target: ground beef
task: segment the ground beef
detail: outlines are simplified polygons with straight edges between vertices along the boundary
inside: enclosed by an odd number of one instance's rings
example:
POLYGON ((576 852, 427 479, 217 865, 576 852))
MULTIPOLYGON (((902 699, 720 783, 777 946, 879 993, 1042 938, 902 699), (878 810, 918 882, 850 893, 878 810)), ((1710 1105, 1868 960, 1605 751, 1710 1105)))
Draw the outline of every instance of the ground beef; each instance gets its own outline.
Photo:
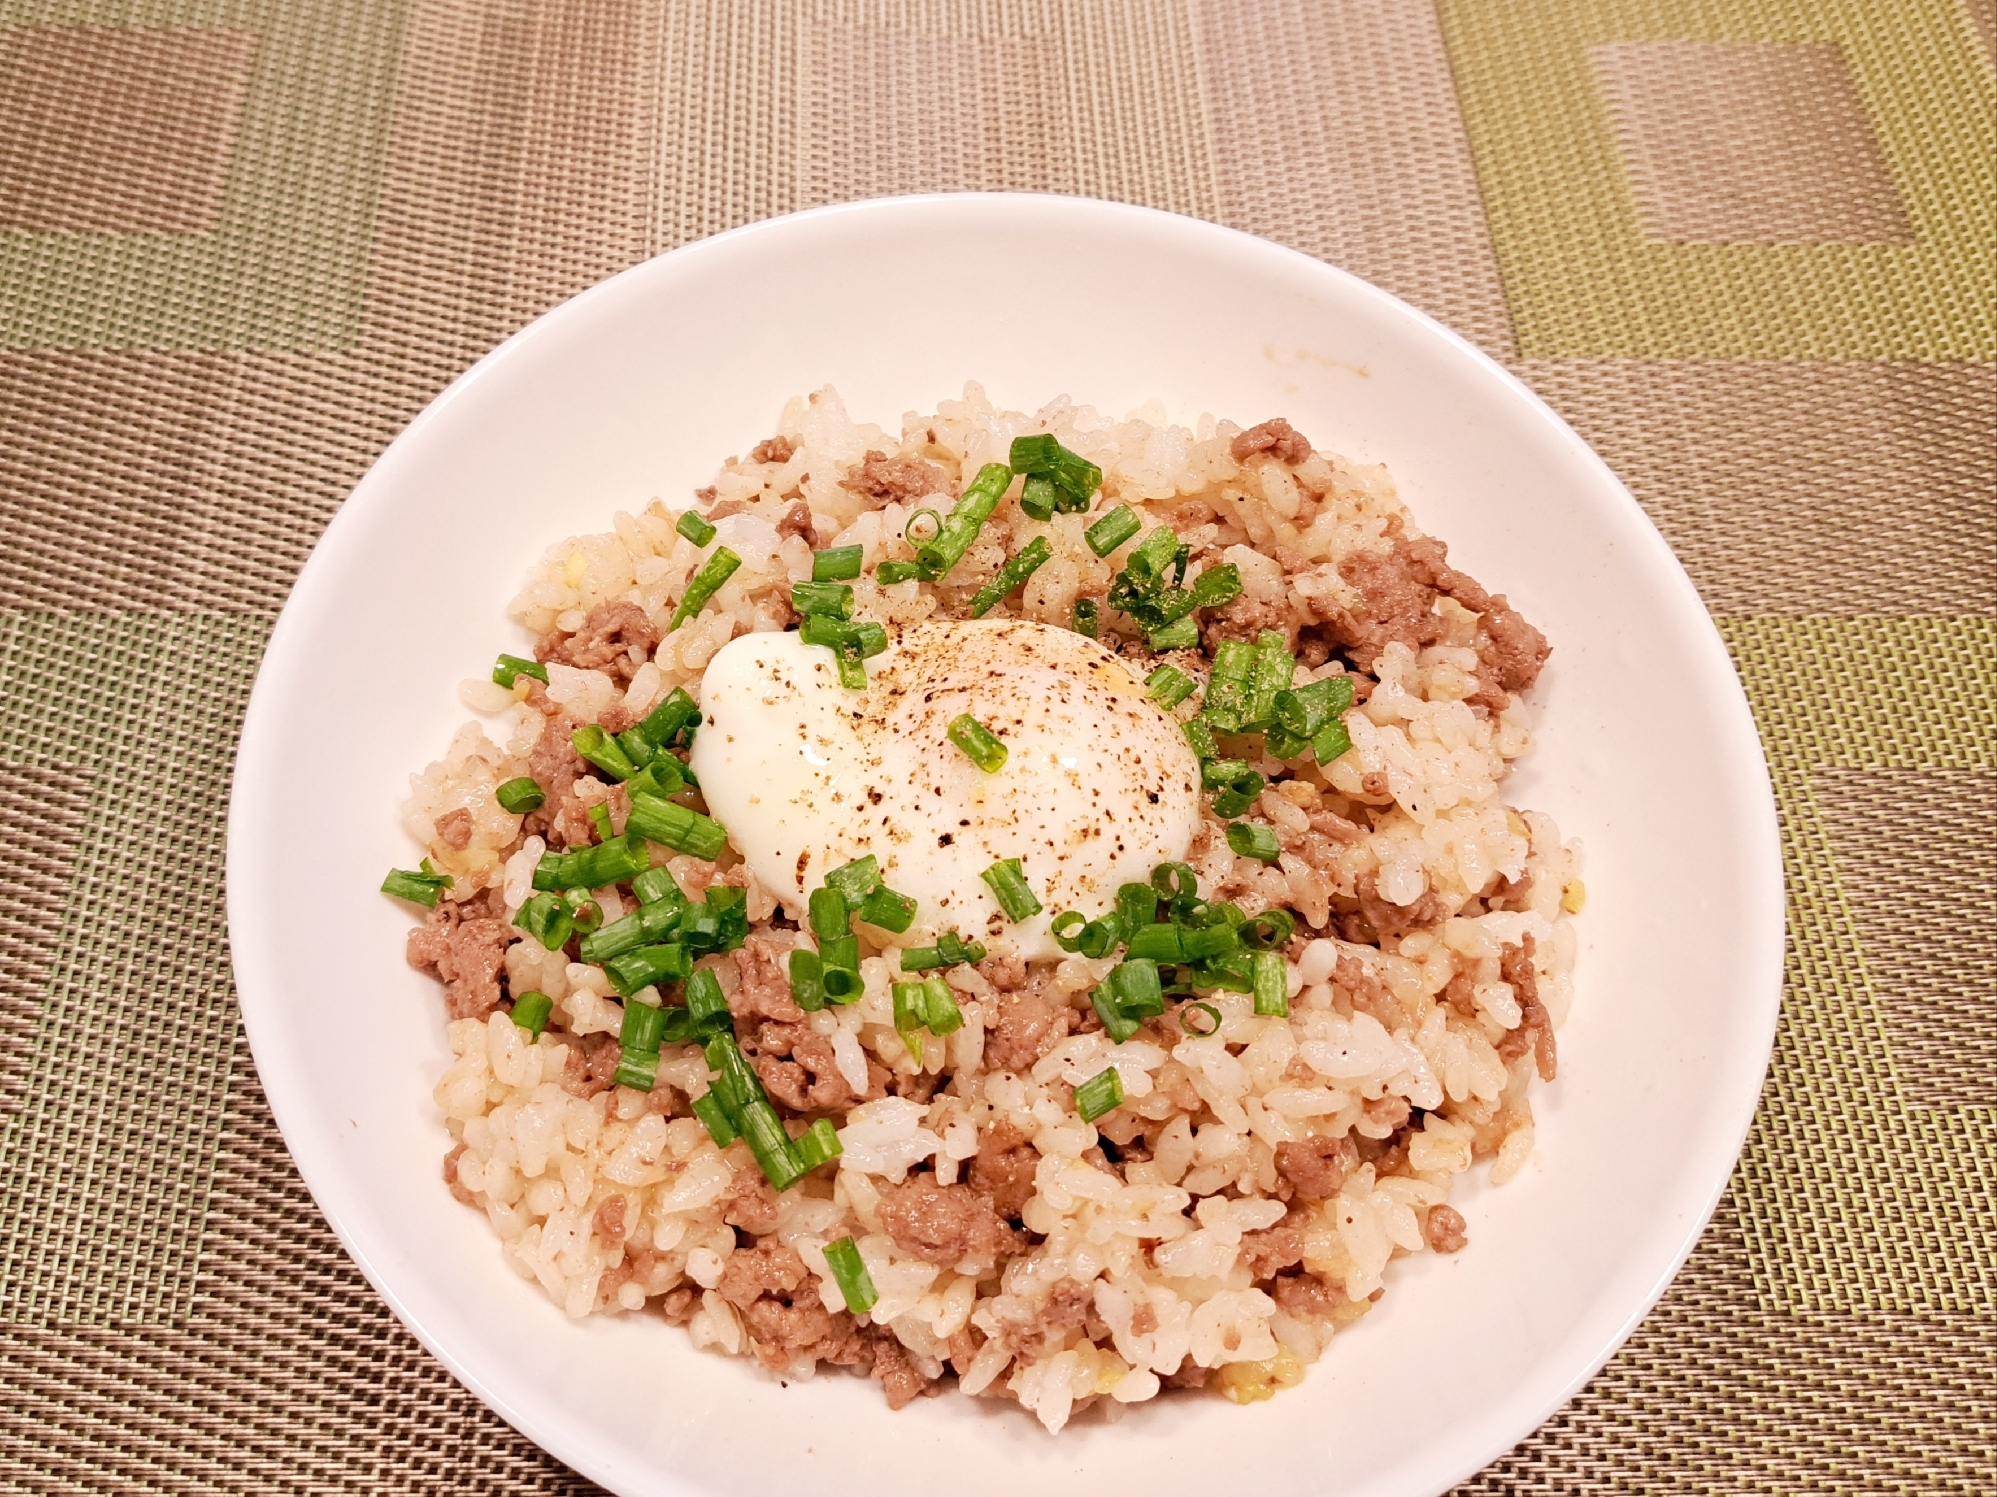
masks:
POLYGON ((724 1223, 756 1238, 775 1232, 778 1219, 778 1196, 758 1167, 735 1171, 729 1191, 717 1201, 724 1223))
POLYGON ((795 1113, 821 1112, 844 1107, 858 1101, 839 1070, 831 1041, 802 1024, 765 1023, 743 1050, 773 1101, 795 1113))
POLYGON ((890 1409, 899 1410, 919 1396, 932 1391, 933 1385, 914 1365, 905 1348, 889 1333, 883 1333, 874 1340, 873 1375, 880 1380, 890 1409))
POLYGON ((840 487, 871 501, 875 509, 891 502, 905 502, 934 494, 947 496, 950 491, 950 482, 941 470, 928 462, 911 458, 889 458, 879 450, 869 450, 861 461, 840 483, 840 487))
POLYGON ((1023 959, 1011 955, 990 957, 976 964, 975 969, 993 988, 1003 991, 1017 990, 1025 985, 1028 973, 1027 965, 1023 959))
POLYGON ((1285 603, 1260 600, 1242 594, 1220 608, 1208 611, 1201 620, 1201 633, 1208 651, 1216 651, 1223 641, 1255 642, 1265 630, 1284 634, 1287 649, 1295 650, 1298 625, 1285 603))
POLYGON ((580 669, 604 671, 626 685, 657 646, 660 635, 644 610, 628 600, 601 604, 587 615, 581 629, 570 635, 551 633, 536 643, 536 658, 544 663, 554 661, 580 669))
POLYGON ((626 1215, 629 1199, 620 1193, 606 1198, 599 1206, 593 1218, 592 1228, 593 1234, 607 1244, 614 1244, 623 1241, 627 1233, 626 1215))
POLYGON ((940 1073, 921 1070, 912 1073, 897 1070, 887 1077, 887 1090, 899 1098, 923 1104, 929 1103, 945 1079, 940 1073))
POLYGON ((745 1308, 766 1295, 787 1299, 809 1280, 809 1273, 800 1256, 792 1249, 773 1238, 750 1248, 738 1248, 728 1259, 715 1291, 736 1308, 745 1308))
POLYGON ((1370 873, 1361 877, 1358 884, 1359 909, 1346 915, 1341 922, 1348 940, 1361 944, 1377 944, 1436 924, 1449 914, 1448 905, 1431 889, 1427 889, 1410 905, 1396 905, 1379 896, 1376 876, 1370 873))
POLYGON ((988 1196, 997 1215, 1008 1220, 1018 1220, 1026 1203, 1034 1194, 1036 1170, 1041 1156, 1025 1135, 1008 1122, 1000 1121, 988 1125, 980 1135, 978 1152, 971 1163, 970 1180, 971 1187, 988 1196))
POLYGON ((1328 1319, 1350 1301, 1342 1290, 1307 1272, 1277 1278, 1269 1289, 1280 1310, 1299 1319, 1328 1319))
POLYGON ((521 827, 524 834, 544 836, 553 849, 589 844, 595 839, 586 808, 574 792, 574 782, 591 768, 573 749, 572 734, 582 725, 542 695, 535 703, 546 713, 541 733, 529 755, 527 773, 541 789, 545 798, 543 806, 528 814, 521 827))
POLYGON ((1500 978, 1512 987, 1521 1010, 1521 1023, 1499 1043, 1498 1054, 1508 1064, 1531 1049, 1534 1056, 1536 1071, 1542 1081, 1551 1082, 1557 1077, 1557 1047, 1550 1014, 1538 998, 1537 976, 1533 961, 1535 945, 1533 936, 1524 935, 1520 944, 1501 948, 1500 978))
POLYGON ((615 1085, 614 1076, 621 1059, 621 1047, 614 1035, 593 1034, 569 1042, 562 1084, 569 1093, 588 1099, 609 1090, 615 1085))
POLYGON ((1377 1126, 1383 1126, 1391 1132, 1407 1126, 1411 1113, 1411 1105, 1405 1097, 1388 1095, 1362 1103, 1362 1113, 1369 1122, 1377 1126))
POLYGON ((795 453, 796 445, 789 439, 779 435, 760 441, 749 454, 751 460, 758 463, 779 464, 788 463, 795 453))
POLYGON ((442 1177, 454 1197, 461 1202, 468 1205, 477 1204, 475 1195, 459 1180, 458 1167, 461 1157, 469 1146, 460 1143, 447 1153, 442 1163, 442 1177))
POLYGON ((788 949, 760 934, 752 934, 732 958, 741 981, 727 1000, 732 1016, 739 1021, 770 1020, 787 1024, 802 1023, 807 1016, 793 1001, 786 969, 788 949))
POLYGON ((449 1019, 486 1018, 502 998, 500 979, 506 949, 522 934, 505 919, 486 916, 484 903, 440 901, 421 925, 408 932, 405 955, 411 967, 433 969, 446 988, 446 1008, 449 1019))
POLYGON ((969 1185, 940 1185, 931 1174, 918 1174, 884 1194, 879 1210, 880 1221, 891 1238, 905 1251, 941 1267, 950 1267, 967 1257, 991 1258, 1013 1246, 1013 1233, 1000 1218, 989 1195, 969 1185))
POLYGON ((1357 1147, 1349 1137, 1336 1138, 1314 1136, 1300 1141, 1280 1143, 1275 1149, 1275 1167, 1280 1178, 1289 1182, 1294 1195, 1305 1200, 1330 1200, 1337 1195, 1347 1175, 1358 1163, 1357 1147))
POLYGON ((469 845, 473 828, 473 817, 469 809, 460 806, 437 817, 434 825, 437 839, 449 848, 461 851, 469 845))
POLYGON ((792 504, 777 522, 776 529, 780 537, 794 537, 802 539, 809 543, 815 539, 815 529, 810 505, 802 500, 792 504))
POLYGON ((1037 987, 999 992, 996 996, 996 1015, 985 1038, 984 1065, 989 1070, 1004 1070, 1022 1074, 1030 1070, 1035 1062, 1069 1034, 1074 1022, 1074 1011, 1064 1004, 1055 1002, 1037 987))
POLYGON ((1240 1261, 1256 1280, 1266 1279, 1301 1262, 1304 1251, 1304 1226, 1308 1216, 1296 1208, 1282 1221, 1266 1230, 1244 1234, 1240 1247, 1240 1261))
POLYGON ((1479 679, 1488 689, 1493 686, 1504 692, 1522 692, 1532 687, 1552 649, 1544 635, 1498 595, 1490 599, 1490 607, 1480 615, 1477 647, 1480 661, 1479 679))
POLYGON ((1348 997, 1352 1011, 1369 1013, 1390 1033, 1406 1024, 1405 1016, 1399 1004, 1380 978, 1363 962, 1356 957, 1341 955, 1338 960, 1333 973, 1334 984, 1348 997))
POLYGON ((1246 430, 1234 438, 1230 448, 1231 454, 1237 462, 1245 462, 1259 453, 1268 452, 1284 463, 1292 465, 1303 463, 1312 453, 1311 443, 1285 419, 1278 417, 1246 430))
POLYGON ((662 1298, 659 1306, 662 1316, 669 1324, 680 1327, 686 1326, 700 1307, 700 1291, 696 1286, 682 1285, 667 1292, 662 1298))
POLYGON ((1457 1252, 1467 1245, 1467 1224, 1461 1214, 1447 1204, 1439 1204, 1428 1209, 1423 1224, 1423 1234, 1430 1248, 1437 1253, 1445 1254, 1457 1252))
POLYGON ((763 1297, 744 1307, 743 1314, 753 1352, 768 1370, 780 1373, 811 1362, 842 1366, 871 1366, 874 1359, 873 1347, 848 1313, 826 1311, 814 1292, 807 1291, 793 1298, 763 1297))

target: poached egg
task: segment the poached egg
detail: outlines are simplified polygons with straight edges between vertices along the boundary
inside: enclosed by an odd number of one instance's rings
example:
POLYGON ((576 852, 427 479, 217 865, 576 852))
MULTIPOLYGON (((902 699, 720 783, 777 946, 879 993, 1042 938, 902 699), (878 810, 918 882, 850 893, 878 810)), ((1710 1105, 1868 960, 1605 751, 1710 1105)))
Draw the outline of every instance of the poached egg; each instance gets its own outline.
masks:
POLYGON ((1120 884, 1145 881, 1157 863, 1184 859, 1199 813, 1199 762, 1176 722, 1151 701, 1142 680, 1102 645, 1070 630, 1024 620, 931 621, 890 630, 887 651, 868 660, 865 690, 843 689, 829 648, 806 645, 795 632, 757 632, 738 637, 712 657, 700 691, 704 718, 690 755, 708 805, 762 885, 798 915, 827 872, 857 857, 875 855, 885 884, 918 902, 914 923, 896 944, 929 945, 947 928, 1001 953, 1029 959, 1062 955, 1048 928, 1055 915, 1073 908, 1093 918, 1111 907, 1120 884), (1023 922, 1010 922, 980 876, 993 862, 1016 857, 1043 910, 1023 922), (948 739, 948 724, 971 713, 1006 745, 1006 762, 988 775, 948 739))

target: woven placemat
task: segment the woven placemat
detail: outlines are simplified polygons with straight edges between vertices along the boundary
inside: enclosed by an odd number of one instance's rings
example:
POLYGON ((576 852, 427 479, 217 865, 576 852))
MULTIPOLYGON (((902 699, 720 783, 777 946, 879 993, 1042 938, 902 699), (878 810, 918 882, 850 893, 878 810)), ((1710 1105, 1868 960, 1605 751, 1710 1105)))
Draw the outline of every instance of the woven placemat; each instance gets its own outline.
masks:
POLYGON ((0 695, 0 812, 17 831, 0 922, 0 1486, 27 1491, 561 1493, 589 1487, 478 1406, 393 1320, 341 1253, 296 1177, 264 1103, 233 1004, 220 893, 229 757, 267 629, 314 537, 376 452, 454 373, 530 317, 611 271, 711 232, 811 204, 902 190, 1030 188, 1134 201, 1244 227, 1346 266, 1438 315, 1524 375, 1606 455, 1676 546, 1734 648, 1772 763, 1791 878, 1788 991, 1764 1103, 1719 1216, 1659 1309, 1565 1411, 1462 1489, 1469 1493, 1988 1493, 1997 1483, 1997 378, 1993 378, 1992 0, 445 0, 0 0, 0 695))

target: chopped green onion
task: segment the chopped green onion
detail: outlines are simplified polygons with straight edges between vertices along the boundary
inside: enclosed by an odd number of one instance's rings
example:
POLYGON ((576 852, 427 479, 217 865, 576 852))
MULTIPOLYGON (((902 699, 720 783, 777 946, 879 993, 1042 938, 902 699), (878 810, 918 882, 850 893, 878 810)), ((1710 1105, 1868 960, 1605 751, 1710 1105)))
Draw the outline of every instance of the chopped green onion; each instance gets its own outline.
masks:
POLYGON ((819 953, 822 964, 829 971, 835 969, 857 974, 859 958, 857 937, 848 935, 819 939, 819 953))
POLYGON ((678 927, 685 904, 683 898, 678 904, 665 899, 642 904, 637 911, 605 926, 584 938, 580 949, 583 962, 600 965, 611 958, 642 946, 661 942, 678 927))
POLYGON ((557 893, 545 891, 531 896, 517 912, 513 924, 529 933, 550 951, 561 949, 573 933, 574 917, 566 901, 557 893))
POLYGON ((1099 468, 1063 446, 1051 434, 1039 433, 1015 438, 1009 454, 1012 471, 1049 478, 1068 502, 1060 505, 1065 510, 1080 511, 1102 481, 1099 468))
POLYGON ((1209 1037, 1218 1032, 1224 1022, 1223 1016, 1217 1006, 1209 1002, 1201 1001, 1186 1004, 1178 1012, 1178 1021, 1182 1031, 1196 1038, 1209 1037), (1197 1028, 1187 1021, 1191 1012, 1201 1013, 1208 1021, 1204 1028, 1197 1028))
POLYGON ((492 681, 510 691, 519 675, 526 675, 546 684, 549 678, 546 666, 530 659, 502 653, 498 656, 492 674, 492 681))
POLYGON ((1110 510, 1084 531, 1084 539, 1096 557, 1105 557, 1135 535, 1141 528, 1141 521, 1134 510, 1126 504, 1110 510))
POLYGON ((435 908, 444 890, 451 886, 453 881, 449 876, 393 869, 385 877, 380 887, 381 892, 429 908, 435 908))
POLYGON ((940 936, 936 946, 924 948, 902 948, 900 966, 902 971, 922 971, 965 963, 976 963, 985 959, 987 952, 983 944, 975 941, 964 942, 956 931, 946 931, 940 936))
POLYGON ((1079 950, 1081 933, 1090 925, 1088 919, 1081 911, 1069 910, 1056 915, 1050 924, 1050 933, 1063 951, 1072 953, 1079 950))
POLYGON ((1044 523, 1051 519, 1060 502, 1060 494, 1053 480, 1049 476, 1036 474, 1025 478, 1019 502, 1021 510, 1031 518, 1044 523))
POLYGON ((843 621, 851 620, 855 597, 854 588, 843 582, 804 581, 792 584, 790 599, 793 610, 803 616, 823 616, 843 621))
POLYGON ((1269 757, 1286 761, 1298 757, 1309 745, 1309 740, 1295 735, 1279 725, 1272 724, 1264 730, 1264 750, 1269 757))
POLYGON ((1118 914, 1112 912, 1087 925, 1082 932, 1078 944, 1081 954, 1092 960, 1105 956, 1125 937, 1125 929, 1118 914))
POLYGON ((912 513, 904 527, 904 540, 911 546, 919 547, 935 539, 942 527, 943 521, 939 512, 932 508, 921 508, 912 513))
POLYGON ((1190 588, 1191 609, 1205 609, 1219 606, 1232 600, 1241 594, 1243 587, 1237 564, 1227 563, 1203 571, 1190 588))
POLYGON ((742 558, 727 546, 717 547, 694 575, 672 617, 667 632, 674 632, 689 619, 696 617, 716 593, 742 564, 742 558))
POLYGON ((848 935, 850 931, 850 916, 846 899, 837 888, 826 885, 811 891, 808 900, 808 923, 813 934, 821 943, 848 935))
POLYGON ((904 933, 913 922, 917 907, 917 900, 881 885, 862 901, 857 910, 858 919, 896 934, 904 933))
POLYGON ((1246 922, 1240 928, 1241 939, 1245 945, 1258 950, 1282 950, 1294 935, 1296 924, 1295 918, 1288 910, 1271 907, 1246 922))
POLYGON ((1189 959, 1183 948, 1183 928, 1174 924, 1149 924, 1129 933, 1127 945, 1127 956, 1166 963, 1180 963, 1189 959))
POLYGON ((1016 858, 997 861, 980 875, 1009 919, 1015 922, 1024 920, 1039 912, 1044 907, 1025 881, 1021 859, 1016 858))
POLYGON ((1215 760, 1205 761, 1202 765, 1202 787, 1217 790, 1213 803, 1216 814, 1226 818, 1239 815, 1255 803, 1264 788, 1264 777, 1241 760, 1215 760))
POLYGON ((587 808, 587 816, 598 837, 599 842, 608 840, 616 835, 609 806, 605 803, 598 803, 587 808))
POLYGON ((601 888, 630 880, 651 867, 650 853, 643 836, 628 834, 590 846, 572 850, 566 856, 565 877, 553 885, 543 884, 543 870, 547 868, 547 858, 536 870, 534 881, 536 887, 601 888))
POLYGON ((986 464, 964 490, 949 515, 942 522, 934 538, 918 548, 918 561, 927 580, 938 581, 946 577, 967 551, 998 504, 1010 482, 1011 470, 1004 464, 986 464))
POLYGON ((822 970, 822 987, 828 1003, 845 1006, 858 1002, 864 995, 864 982, 857 970, 851 967, 827 965, 822 970))
POLYGON ((665 1027, 666 1018, 664 1010, 657 1005, 640 1001, 634 998, 624 1003, 623 1018, 619 1033, 620 1044, 628 1049, 654 1054, 658 1052, 665 1027))
POLYGON ((1147 645, 1154 652, 1193 648, 1197 647, 1200 641, 1198 625, 1189 615, 1147 635, 1147 645))
POLYGON ((849 1312, 855 1315, 866 1314, 878 1301, 878 1294, 853 1239, 850 1235, 825 1246, 824 1251, 827 1266, 849 1312))
POLYGON ((1182 955, 1181 960, 1190 961, 1208 960, 1232 954, 1239 949, 1241 942, 1237 929, 1232 924, 1218 923, 1204 928, 1175 927, 1180 933, 1179 942, 1182 955))
POLYGON ((821 1011, 826 1005, 827 999, 822 980, 822 966, 818 953, 800 947, 792 950, 788 959, 787 971, 792 998, 799 1008, 807 1012, 821 1011))
POLYGON ((675 909, 683 909, 688 901, 667 867, 658 866, 648 869, 631 880, 633 892, 642 905, 668 904, 675 909))
POLYGON ((1319 766, 1327 766, 1352 748, 1352 741, 1342 720, 1335 720, 1326 724, 1311 740, 1312 752, 1319 766))
POLYGON ((1120 921, 1126 933, 1132 933, 1147 927, 1155 921, 1159 896, 1157 891, 1149 884, 1132 882, 1120 886, 1117 895, 1117 910, 1120 921))
POLYGON ((764 1095, 761 1084, 732 1034, 722 1033, 707 1039, 703 1048, 711 1078, 711 1086, 739 1126, 742 1110, 750 1100, 764 1095))
POLYGON ((1250 954, 1238 952, 1211 958, 1192 968, 1192 985, 1199 988, 1217 988, 1229 991, 1253 993, 1254 987, 1250 954))
POLYGON ((856 907, 881 885, 878 858, 874 855, 868 854, 831 870, 825 876, 825 884, 839 893, 849 907, 856 907))
POLYGON ((1151 888, 1163 899, 1197 898, 1197 883, 1195 874, 1188 864, 1177 862, 1166 862, 1155 866, 1150 879, 1151 888))
POLYGON ((730 1009, 716 974, 712 968, 699 968, 690 975, 685 984, 686 1007, 692 1034, 702 1042, 731 1029, 730 1009))
POLYGON ((742 1135, 772 1187, 781 1192, 795 1184, 805 1173, 779 1115, 766 1097, 758 1094, 741 1108, 742 1135))
POLYGON ((829 1118, 819 1118, 792 1144, 797 1160, 803 1171, 808 1172, 842 1155, 843 1149, 834 1126, 829 1118))
POLYGON ((546 799, 541 788, 532 778, 524 776, 505 781, 496 788, 495 797, 502 808, 512 814, 523 814, 539 808, 546 799))
POLYGON ((943 1037, 963 1027, 963 1016, 952 991, 941 975, 930 975, 923 980, 924 998, 924 1023, 931 1033, 943 1037))
POLYGON ((572 915, 575 933, 585 937, 597 931, 604 919, 601 906, 586 888, 573 888, 564 892, 563 897, 572 915))
POLYGON ((1077 1087, 1074 1093, 1076 1109, 1083 1120, 1092 1123, 1121 1105, 1126 1096, 1119 1071, 1113 1065, 1077 1087))
POLYGON ((813 552, 812 581, 819 582, 849 581, 860 577, 864 559, 864 546, 856 544, 813 552))
POLYGON ((633 796, 626 824, 628 833, 710 862, 726 847, 727 833, 719 823, 674 802, 646 796, 633 796))
POLYGON ((680 516, 675 526, 676 532, 697 547, 704 547, 712 541, 717 533, 716 527, 696 512, 689 510, 680 516))
POLYGON ((1122 1044, 1142 1028, 1141 1020, 1120 1013, 1109 985, 1105 982, 1094 989, 1091 995, 1091 1004, 1113 1043, 1122 1044))
POLYGON ((1129 1018, 1141 1018, 1162 1014, 1165 1006, 1158 964, 1152 960, 1131 956, 1110 972, 1107 983, 1119 1012, 1129 1018))
POLYGON ((1099 607, 1097 600, 1093 598, 1077 598, 1073 605, 1071 626, 1073 631, 1092 639, 1100 639, 1099 607))
POLYGON ((738 1137, 738 1133, 725 1107, 714 1091, 711 1090, 692 1100, 691 1107, 696 1117, 704 1124, 717 1147, 725 1148, 738 1137))
POLYGON ((1224 639, 1216 649, 1202 713, 1217 732, 1233 732, 1239 730, 1249 719, 1252 674, 1257 658, 1256 646, 1242 641, 1224 639))
POLYGON ((648 1093, 653 1090, 656 1084, 659 1056, 656 1050, 650 1052, 626 1046, 620 1050, 619 1063, 613 1076, 614 1084, 648 1093))
POLYGON ((1287 984, 1287 965, 1281 952, 1263 950, 1253 952, 1250 957, 1255 1013, 1264 1016, 1287 1016, 1289 1012, 1287 984))
POLYGON ((1274 721, 1276 695, 1290 687, 1294 672, 1294 658, 1287 648, 1284 634, 1276 631, 1264 631, 1259 637, 1253 666, 1251 671, 1249 713, 1245 723, 1263 725, 1274 721))
POLYGON ((689 742, 693 731, 701 721, 699 709, 684 688, 675 687, 649 714, 629 731, 658 749, 673 747, 684 733, 689 742))
POLYGON ((602 967, 619 996, 627 996, 662 982, 687 978, 691 963, 686 948, 678 943, 663 943, 638 948, 606 961, 602 967))
POLYGON ((921 567, 916 561, 882 561, 876 568, 876 580, 882 587, 921 579, 921 567))
POLYGON ((1152 699, 1168 711, 1189 697, 1198 686, 1194 679, 1170 665, 1161 665, 1147 677, 1146 685, 1152 699))
POLYGON ((1252 857, 1265 862, 1276 862, 1280 852, 1280 845, 1275 831, 1267 825, 1242 821, 1232 821, 1227 826, 1227 838, 1230 848, 1238 855, 1252 857))
POLYGON ((1218 749, 1212 728, 1201 716, 1184 722, 1182 728, 1189 743, 1197 756, 1203 760, 1218 755, 1218 749))
POLYGON ((575 730, 571 736, 572 746, 579 755, 617 780, 627 780, 638 772, 638 767, 611 736, 600 725, 588 724, 575 730))
POLYGON ((947 729, 948 738, 985 773, 996 773, 1006 763, 1007 751, 1003 743, 975 718, 967 713, 952 720, 947 729))
POLYGON ((1009 464, 1013 471, 1026 474, 1051 473, 1055 468, 1064 449, 1057 438, 1048 432, 1015 437, 1009 451, 1009 464))
POLYGON ((1351 707, 1354 696, 1353 678, 1347 675, 1336 675, 1277 692, 1273 703, 1275 719, 1288 731, 1306 739, 1313 737, 1328 723, 1335 720, 1351 707))
POLYGON ((981 617, 1002 599, 1023 585, 1033 572, 1051 558, 1051 547, 1044 536, 1036 536, 1006 563, 974 596, 969 607, 972 617, 981 617))
POLYGON ((552 1013, 553 1004, 548 995, 538 991, 528 991, 517 996, 513 1003, 510 1015, 514 1023, 537 1037, 543 1030, 552 1013))
POLYGON ((1156 590, 1174 560, 1179 546, 1178 536, 1167 526, 1161 525, 1150 532, 1128 558, 1126 568, 1135 584, 1142 590, 1156 590))
POLYGON ((703 902, 689 905, 681 916, 679 939, 693 955, 737 950, 747 938, 746 891, 731 886, 715 885, 707 889, 703 902))
POLYGON ((924 980, 891 983, 892 1015, 893 1027, 920 1061, 920 1046, 915 1034, 926 1024, 927 1002, 924 980))

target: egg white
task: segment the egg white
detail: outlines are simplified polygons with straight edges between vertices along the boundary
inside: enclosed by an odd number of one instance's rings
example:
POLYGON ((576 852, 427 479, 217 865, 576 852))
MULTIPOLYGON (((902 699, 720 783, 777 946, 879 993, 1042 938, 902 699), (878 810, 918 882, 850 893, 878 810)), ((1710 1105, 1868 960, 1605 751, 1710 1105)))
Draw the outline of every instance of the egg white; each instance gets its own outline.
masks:
POLYGON ((1198 823, 1199 764, 1177 724, 1150 700, 1141 679, 1103 646, 1071 631, 1024 620, 931 621, 891 631, 888 651, 868 661, 865 691, 842 688, 830 650, 803 644, 796 633, 758 632, 734 639, 709 662, 700 690, 704 717, 691 753, 708 805, 762 885, 797 913, 828 870, 867 853, 878 857, 886 884, 919 902, 914 924, 897 944, 929 944, 945 928, 984 942, 993 953, 1035 958, 1061 955, 1048 927, 1055 914, 1073 908, 1093 917, 1112 905, 1119 884, 1146 879, 1157 862, 1183 859, 1198 823), (1017 925, 1008 920, 980 876, 993 862, 1017 856, 1043 911, 1017 925), (947 738, 948 723, 968 711, 1006 743, 1007 759, 1000 771, 987 775, 947 738))

